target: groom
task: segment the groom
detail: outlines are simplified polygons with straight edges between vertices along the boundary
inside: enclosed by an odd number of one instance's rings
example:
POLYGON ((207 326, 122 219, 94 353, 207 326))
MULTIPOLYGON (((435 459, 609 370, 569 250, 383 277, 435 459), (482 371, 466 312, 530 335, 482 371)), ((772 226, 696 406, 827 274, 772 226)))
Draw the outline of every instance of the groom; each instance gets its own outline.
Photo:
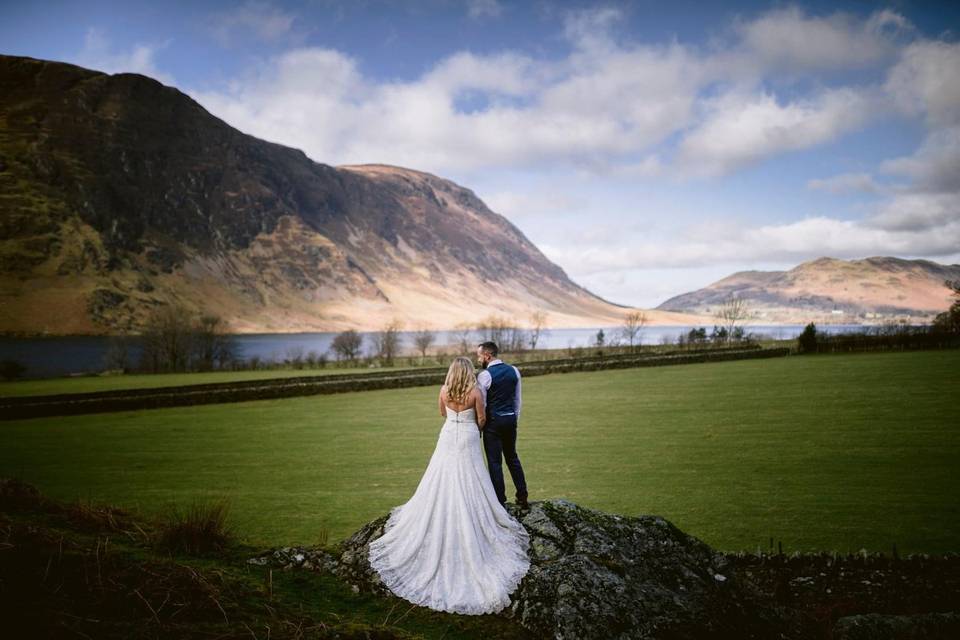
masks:
POLYGON ((528 509, 528 494, 523 470, 516 449, 517 426, 521 405, 521 384, 519 370, 512 365, 508 365, 498 358, 498 346, 493 342, 485 342, 478 345, 477 352, 478 363, 483 370, 477 376, 478 386, 486 408, 487 421, 483 431, 483 443, 488 463, 488 469, 494 489, 501 504, 506 504, 506 497, 501 455, 505 460, 515 486, 517 506, 528 509))

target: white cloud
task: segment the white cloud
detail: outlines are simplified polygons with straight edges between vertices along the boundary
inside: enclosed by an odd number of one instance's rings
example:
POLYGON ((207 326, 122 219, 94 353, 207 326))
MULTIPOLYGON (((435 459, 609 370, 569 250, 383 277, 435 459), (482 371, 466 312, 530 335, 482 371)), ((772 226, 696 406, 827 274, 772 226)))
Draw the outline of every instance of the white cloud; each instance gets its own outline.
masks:
POLYGON ((473 19, 492 18, 500 17, 503 9, 498 0, 468 0, 468 16, 473 19))
POLYGON ((900 108, 908 115, 923 115, 932 126, 949 126, 960 125, 960 84, 957 80, 960 75, 960 43, 924 40, 913 43, 906 47, 896 65, 891 69, 885 87, 900 108))
POLYGON ((466 53, 453 54, 413 81, 378 83, 361 75, 354 60, 336 51, 313 48, 297 49, 267 61, 227 90, 190 92, 208 109, 247 133, 300 148, 318 161, 332 163, 383 162, 416 167, 440 173, 466 168, 565 164, 569 166, 609 166, 610 157, 628 155, 664 139, 691 121, 696 92, 697 64, 681 46, 622 49, 610 57, 544 62, 510 52, 485 56, 466 53), (457 100, 471 93, 479 97, 477 109, 459 109, 457 100))
POLYGON ((889 230, 923 232, 929 230, 941 230, 960 247, 960 238, 948 231, 960 223, 960 126, 946 129, 931 131, 922 145, 914 154, 886 161, 880 166, 885 172, 910 178, 910 183, 900 187, 869 222, 876 227, 889 230))
POLYGON ((792 6, 771 11, 754 20, 739 24, 737 30, 746 49, 759 58, 768 66, 796 70, 838 69, 863 67, 891 57, 895 52, 895 37, 898 33, 912 29, 910 23, 902 16, 889 10, 880 11, 864 21, 842 12, 823 17, 806 15, 799 7, 792 6))
POLYGON ((624 16, 623 11, 613 7, 598 7, 600 8, 583 9, 568 12, 564 19, 564 35, 575 47, 584 52, 601 53, 609 51, 615 47, 611 34, 611 30, 624 16))
POLYGON ((227 11, 214 14, 209 19, 209 30, 220 44, 226 46, 241 38, 253 37, 262 41, 275 41, 290 34, 296 15, 284 11, 266 2, 251 0, 244 4, 227 11))
POLYGON ((960 193, 923 193, 907 192, 898 194, 882 205, 878 213, 865 222, 872 227, 891 232, 907 232, 919 235, 930 234, 942 234, 945 241, 951 243, 954 251, 960 250, 960 193))
POLYGON ((849 88, 826 90, 813 98, 782 104, 771 94, 752 95, 735 92, 722 95, 708 102, 704 121, 681 141, 678 154, 681 164, 700 174, 722 175, 770 156, 814 146, 829 141, 862 125, 871 117, 877 115, 876 102, 867 91, 849 88))
POLYGON ((929 134, 919 149, 913 155, 888 160, 882 164, 882 170, 888 173, 902 175, 912 178, 911 190, 929 192, 955 192, 960 194, 960 126, 943 129, 936 129, 929 134))
POLYGON ((869 173, 849 173, 825 178, 808 180, 807 188, 839 194, 862 192, 867 193, 880 193, 884 191, 884 187, 875 181, 869 173))
MULTIPOLYGON (((871 61, 888 55, 893 45, 890 33, 910 27, 900 15, 884 10, 860 22, 848 16, 809 17, 795 8, 773 11, 737 28, 741 40, 709 53, 675 42, 655 45, 620 41, 612 34, 624 16, 621 9, 608 7, 566 12, 562 32, 572 48, 566 57, 546 59, 511 51, 483 55, 467 52, 455 52, 412 80, 385 82, 362 76, 355 61, 340 52, 315 48, 295 49, 263 62, 229 88, 190 92, 210 110, 246 132, 300 148, 318 161, 334 164, 376 162, 413 166, 440 173, 486 168, 565 166, 588 172, 644 179, 668 175, 721 175, 783 153, 833 141, 887 110, 887 94, 860 86, 826 88, 786 99, 764 87, 764 74, 773 72, 750 59, 772 47, 781 30, 792 33, 783 48, 796 62, 816 66, 817 59, 800 56, 800 41, 815 45, 816 55, 833 58, 843 42, 871 61), (349 90, 341 90, 341 73, 349 74, 349 90)), ((247 4, 242 12, 270 6, 247 4)), ((246 24, 235 15, 230 24, 246 24)))
POLYGON ((701 267, 705 265, 741 265, 760 262, 798 262, 826 255, 841 258, 856 258, 872 255, 889 255, 938 257, 956 255, 960 246, 960 217, 940 219, 937 225, 913 228, 884 228, 879 217, 876 222, 844 220, 823 216, 817 216, 783 224, 741 227, 731 224, 725 229, 717 224, 664 242, 644 241, 637 237, 623 238, 617 243, 598 243, 587 247, 581 242, 569 245, 542 245, 541 248, 548 257, 564 266, 574 279, 601 273, 632 269, 701 267))
POLYGON ((483 91, 495 95, 499 94, 517 96, 529 95, 540 89, 546 81, 545 75, 546 70, 539 68, 536 61, 526 56, 508 52, 483 57, 467 52, 459 52, 441 61, 433 69, 423 76, 421 82, 426 85, 434 86, 449 94, 455 94, 460 91, 469 90, 483 91))
POLYGON ((173 85, 175 82, 172 76, 161 71, 157 68, 154 60, 156 53, 167 46, 169 42, 158 45, 144 44, 135 44, 131 50, 123 52, 112 51, 110 42, 102 29, 91 27, 86 30, 83 49, 73 60, 79 65, 108 73, 136 73, 148 76, 168 85, 173 85))

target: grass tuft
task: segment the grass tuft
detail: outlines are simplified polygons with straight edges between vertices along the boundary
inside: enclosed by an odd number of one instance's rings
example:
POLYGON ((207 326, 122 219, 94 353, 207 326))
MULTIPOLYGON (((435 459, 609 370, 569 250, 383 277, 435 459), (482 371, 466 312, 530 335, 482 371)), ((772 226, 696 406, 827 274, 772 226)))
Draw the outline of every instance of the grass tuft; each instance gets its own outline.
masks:
POLYGON ((195 499, 184 509, 177 505, 173 506, 162 520, 156 538, 156 546, 171 552, 180 552, 192 555, 199 555, 222 552, 235 542, 234 532, 227 526, 227 519, 230 509, 230 500, 225 498, 195 499))

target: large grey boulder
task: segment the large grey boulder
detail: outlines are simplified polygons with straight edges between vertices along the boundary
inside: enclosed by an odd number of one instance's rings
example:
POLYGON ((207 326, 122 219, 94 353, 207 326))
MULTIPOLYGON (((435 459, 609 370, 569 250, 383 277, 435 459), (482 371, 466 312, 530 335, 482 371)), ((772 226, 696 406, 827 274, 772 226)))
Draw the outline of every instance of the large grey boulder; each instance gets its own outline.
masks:
MULTIPOLYGON (((658 516, 625 517, 584 508, 564 500, 533 502, 528 512, 513 511, 530 534, 531 568, 512 597, 512 605, 502 614, 514 619, 536 636, 561 640, 734 637, 743 639, 800 637, 798 614, 772 606, 736 575, 725 556, 658 516)), ((335 573, 359 590, 388 593, 367 559, 369 541, 382 536, 386 515, 366 525, 342 544, 335 573)))

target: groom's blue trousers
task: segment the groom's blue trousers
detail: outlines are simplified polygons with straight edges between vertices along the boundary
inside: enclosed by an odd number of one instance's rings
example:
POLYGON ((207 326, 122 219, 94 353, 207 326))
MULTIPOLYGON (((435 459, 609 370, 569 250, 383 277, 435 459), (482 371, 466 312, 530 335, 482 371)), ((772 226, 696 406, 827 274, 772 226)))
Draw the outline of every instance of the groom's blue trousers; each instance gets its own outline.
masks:
POLYGON ((497 497, 501 504, 506 503, 506 493, 501 458, 505 460, 516 490, 518 500, 527 497, 528 493, 523 470, 516 449, 517 425, 516 416, 490 416, 483 430, 483 443, 488 465, 488 469, 497 497))

